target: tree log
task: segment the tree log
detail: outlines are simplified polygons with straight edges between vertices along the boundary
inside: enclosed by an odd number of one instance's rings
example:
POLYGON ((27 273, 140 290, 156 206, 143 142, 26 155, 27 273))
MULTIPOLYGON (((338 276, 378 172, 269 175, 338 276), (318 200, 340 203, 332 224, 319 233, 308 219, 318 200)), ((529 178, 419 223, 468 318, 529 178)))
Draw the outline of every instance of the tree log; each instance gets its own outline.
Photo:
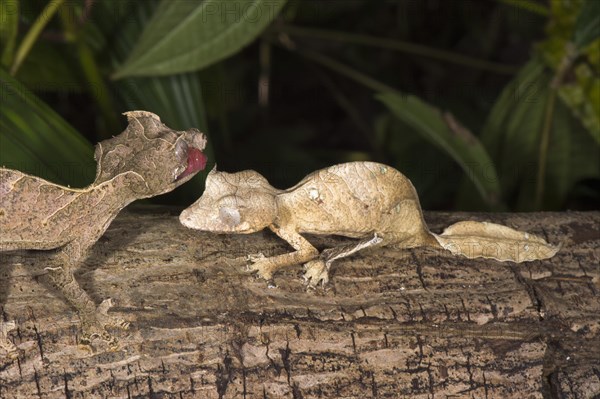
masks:
MULTIPOLYGON (((591 398, 600 396, 600 212, 505 214, 426 213, 426 220, 434 233, 459 220, 488 220, 539 235, 563 248, 552 259, 521 264, 465 259, 443 251, 380 249, 367 250, 335 263, 326 289, 306 290, 299 266, 277 273, 275 289, 245 271, 246 255, 261 252, 268 256, 290 251, 286 244, 268 231, 249 235, 216 235, 189 230, 178 224, 176 209, 147 207, 121 213, 92 251, 76 278, 97 302, 111 296, 115 305, 110 311, 132 323, 128 331, 112 331, 119 339, 118 349, 77 345, 78 316, 41 278, 52 257, 46 252, 20 251, 1 253, 0 300, 3 322, 15 320, 17 327, 7 334, 20 351, 11 355, 0 353, 0 398, 384 398, 591 398)), ((308 236, 319 249, 348 242, 345 238, 308 236)))

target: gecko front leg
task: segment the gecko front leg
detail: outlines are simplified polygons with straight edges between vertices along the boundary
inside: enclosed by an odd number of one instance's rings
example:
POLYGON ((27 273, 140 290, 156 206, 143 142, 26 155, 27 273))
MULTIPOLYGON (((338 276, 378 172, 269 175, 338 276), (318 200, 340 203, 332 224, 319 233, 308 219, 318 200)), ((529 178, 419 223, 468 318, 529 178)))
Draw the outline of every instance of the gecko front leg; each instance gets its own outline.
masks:
POLYGON ((128 323, 121 319, 107 314, 108 309, 113 305, 110 299, 104 300, 100 305, 96 306, 94 302, 84 290, 79 285, 74 276, 75 267, 83 257, 82 253, 87 252, 78 250, 77 244, 70 244, 61 251, 57 256, 58 266, 45 268, 48 272, 47 277, 52 286, 60 292, 71 306, 77 310, 81 321, 82 333, 80 339, 80 343, 88 345, 97 337, 106 342, 112 347, 117 347, 117 340, 106 331, 106 327, 114 327, 124 329, 128 329, 128 323))
POLYGON ((312 260, 304 265, 305 271, 304 278, 308 283, 309 288, 314 288, 320 283, 324 286, 329 282, 329 270, 334 260, 340 259, 351 255, 363 249, 381 244, 384 239, 375 233, 373 237, 362 240, 355 244, 344 245, 339 247, 329 248, 322 251, 318 259, 312 260))
POLYGON ((266 280, 272 280, 273 273, 279 269, 286 266, 305 263, 318 256, 318 250, 303 237, 293 229, 286 228, 282 228, 272 224, 268 227, 276 234, 291 245, 296 250, 293 252, 271 257, 264 257, 261 253, 257 256, 248 256, 252 263, 249 267, 250 270, 257 273, 261 277, 266 280))

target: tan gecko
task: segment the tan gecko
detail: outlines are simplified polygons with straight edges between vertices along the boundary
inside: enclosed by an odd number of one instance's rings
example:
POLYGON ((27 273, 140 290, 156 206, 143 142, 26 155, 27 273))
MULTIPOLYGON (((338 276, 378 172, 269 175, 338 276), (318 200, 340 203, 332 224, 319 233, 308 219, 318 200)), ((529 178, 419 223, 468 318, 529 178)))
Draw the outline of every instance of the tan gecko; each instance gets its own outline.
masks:
POLYGON ((496 224, 469 221, 456 223, 439 235, 430 232, 424 221, 416 190, 408 179, 394 168, 374 162, 350 162, 329 167, 310 174, 292 188, 281 190, 272 187, 264 177, 252 170, 232 174, 213 170, 209 173, 204 194, 180 215, 181 224, 190 228, 218 233, 253 233, 267 227, 293 247, 293 252, 276 256, 250 255, 251 269, 264 279, 271 280, 274 272, 285 266, 305 263, 305 277, 311 286, 329 281, 328 272, 333 261, 350 255, 366 247, 392 245, 401 248, 411 248, 423 246, 442 248, 470 258, 483 257, 506 261, 520 262, 551 257, 559 250, 539 237, 496 224), (303 237, 304 233, 322 235, 337 235, 360 239, 357 243, 323 250, 321 253, 303 237))
POLYGON ((106 326, 126 328, 127 323, 106 314, 112 303, 107 299, 97 306, 75 280, 73 272, 84 260, 89 249, 103 234, 111 222, 123 208, 136 199, 147 198, 168 192, 187 181, 206 166, 206 158, 202 151, 206 144, 205 136, 195 128, 182 132, 172 130, 162 123, 157 115, 142 111, 125 112, 129 123, 125 131, 117 136, 101 142, 96 146, 95 155, 97 170, 95 181, 87 188, 75 189, 58 185, 11 169, 0 168, 0 251, 29 250, 53 250, 57 258, 56 266, 46 268, 50 281, 79 313, 83 331, 79 341, 89 343, 94 338, 99 337, 114 345, 117 341, 104 330, 106 326))

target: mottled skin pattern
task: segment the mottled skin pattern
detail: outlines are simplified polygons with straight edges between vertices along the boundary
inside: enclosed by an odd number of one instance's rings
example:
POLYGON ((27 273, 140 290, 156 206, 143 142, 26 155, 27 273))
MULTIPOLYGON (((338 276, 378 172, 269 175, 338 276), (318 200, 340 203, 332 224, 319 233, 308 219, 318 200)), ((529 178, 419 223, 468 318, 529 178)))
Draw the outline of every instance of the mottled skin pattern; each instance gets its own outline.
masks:
POLYGON ((296 250, 292 253, 266 258, 261 255, 252 256, 252 268, 262 277, 269 280, 277 269, 289 265, 311 262, 306 265, 306 276, 314 284, 327 281, 327 271, 332 261, 351 254, 367 246, 396 244, 404 248, 426 245, 439 246, 425 225, 416 192, 410 181, 398 171, 385 165, 371 162, 356 162, 337 165, 314 172, 290 189, 278 190, 270 186, 266 180, 255 171, 245 171, 233 174, 213 170, 207 177, 206 190, 200 199, 181 214, 180 220, 185 226, 196 229, 224 233, 251 233, 267 227, 289 243, 296 250), (333 234, 364 239, 357 244, 325 250, 317 260, 318 250, 300 235, 304 233, 328 235, 333 234), (398 229, 399 224, 405 228, 398 229))
POLYGON ((461 222, 447 228, 452 234, 435 235, 429 231, 424 220, 416 191, 410 181, 398 171, 388 166, 372 162, 353 162, 333 166, 312 173, 292 188, 285 190, 274 189, 259 173, 250 170, 232 174, 214 170, 207 176, 205 192, 202 197, 179 215, 181 223, 190 228, 221 233, 252 233, 267 227, 292 246, 295 252, 267 258, 260 254, 250 256, 252 270, 269 281, 277 269, 289 265, 305 263, 305 277, 311 286, 328 281, 328 271, 333 261, 350 255, 362 249, 373 246, 393 245, 399 248, 410 248, 424 246, 447 249, 455 253, 469 257, 486 257, 501 260, 524 261, 552 256, 557 251, 539 238, 499 225, 476 222, 461 222), (320 253, 303 237, 303 233, 326 235, 338 235, 361 239, 358 243, 324 250, 320 253), (529 251, 526 257, 522 254, 505 256, 505 250, 524 243, 529 251), (472 242, 483 242, 483 247, 472 246, 472 242), (533 251, 534 244, 540 248, 540 252, 533 251))
POLYGON ((126 112, 129 123, 127 129, 120 135, 99 143, 96 148, 97 173, 94 183, 83 189, 67 188, 15 170, 0 168, 0 250, 5 251, 26 249, 39 250, 56 250, 56 266, 47 268, 51 282, 79 313, 82 324, 81 342, 88 343, 97 336, 115 345, 117 341, 106 332, 105 327, 110 326, 127 328, 127 322, 106 315, 111 303, 107 300, 97 306, 78 284, 74 277, 73 272, 85 258, 89 248, 99 239, 119 212, 132 201, 168 192, 187 181, 205 165, 205 157, 200 152, 205 146, 205 136, 196 129, 180 132, 175 131, 162 124, 158 116, 144 111, 126 112))

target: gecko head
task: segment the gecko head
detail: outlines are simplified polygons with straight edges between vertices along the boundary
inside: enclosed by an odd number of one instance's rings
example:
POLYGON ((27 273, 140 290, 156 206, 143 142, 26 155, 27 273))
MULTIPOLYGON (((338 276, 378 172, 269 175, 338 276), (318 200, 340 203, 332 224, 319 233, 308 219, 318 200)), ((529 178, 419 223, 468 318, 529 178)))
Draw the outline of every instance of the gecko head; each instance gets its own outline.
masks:
POLYGON ((184 131, 176 131, 163 124, 158 116, 152 113, 143 111, 126 112, 129 124, 125 131, 117 136, 99 143, 96 148, 95 157, 97 164, 96 184, 108 181, 119 175, 130 174, 136 177, 132 180, 132 189, 142 198, 153 196, 168 192, 192 178, 199 171, 206 167, 206 157, 202 152, 206 144, 206 137, 196 129, 191 129, 184 131))
POLYGON ((219 233, 252 233, 263 229, 273 223, 277 215, 277 207, 275 198, 277 190, 270 186, 266 179, 254 171, 245 171, 231 174, 217 171, 215 166, 206 178, 206 188, 202 196, 193 204, 182 212, 180 216, 180 222, 188 228, 219 233))

